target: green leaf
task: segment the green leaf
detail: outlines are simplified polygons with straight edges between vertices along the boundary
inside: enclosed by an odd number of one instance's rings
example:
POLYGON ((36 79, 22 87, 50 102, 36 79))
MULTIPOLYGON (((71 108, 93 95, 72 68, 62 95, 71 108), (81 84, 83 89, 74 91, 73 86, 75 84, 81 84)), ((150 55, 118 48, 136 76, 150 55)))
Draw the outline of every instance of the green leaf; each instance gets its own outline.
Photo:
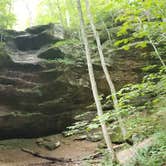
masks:
POLYGON ((130 49, 130 46, 128 45, 124 45, 122 48, 127 51, 128 50, 130 49))
POLYGON ((147 46, 147 42, 145 40, 144 42, 140 42, 136 44, 135 48, 141 47, 142 48, 148 47, 147 46))

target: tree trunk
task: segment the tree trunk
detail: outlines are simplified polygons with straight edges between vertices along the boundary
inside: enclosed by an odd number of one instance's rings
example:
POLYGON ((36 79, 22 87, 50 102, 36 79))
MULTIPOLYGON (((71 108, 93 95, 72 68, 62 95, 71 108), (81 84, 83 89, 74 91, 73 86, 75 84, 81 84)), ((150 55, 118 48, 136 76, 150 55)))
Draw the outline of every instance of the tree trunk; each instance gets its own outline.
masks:
POLYGON ((28 1, 24 1, 26 10, 27 10, 28 15, 29 19, 29 26, 33 26, 33 19, 32 12, 27 2, 28 1))
POLYGON ((64 0, 64 3, 66 7, 66 12, 65 10, 66 18, 66 23, 67 27, 70 27, 70 13, 68 9, 68 5, 67 0, 64 0))
POLYGON ((66 21, 67 27, 70 27, 70 17, 69 12, 70 11, 66 10, 66 21))
POLYGON ((64 27, 64 23, 61 9, 60 5, 59 0, 56 0, 57 4, 57 8, 59 12, 58 11, 59 15, 60 23, 62 27, 64 27))
MULTIPOLYGON (((165 67, 166 66, 163 60, 158 51, 158 50, 150 36, 150 35, 147 34, 147 37, 155 52, 162 65, 165 67)), ((138 20, 140 24, 140 27, 141 25, 144 31, 145 29, 143 25, 142 21, 138 16, 138 20)), ((148 18, 147 17, 147 19, 148 19, 148 18)))
POLYGON ((114 46, 113 45, 112 38, 111 40, 112 37, 108 28, 107 27, 106 23, 102 20, 101 21, 104 27, 106 32, 107 32, 108 39, 110 44, 110 47, 114 46))
MULTIPOLYGON (((106 65, 104 57, 101 43, 99 35, 94 24, 93 17, 90 11, 90 7, 89 2, 88 0, 85 0, 86 4, 86 8, 88 16, 91 26, 94 36, 96 40, 97 45, 99 54, 102 67, 107 81, 112 95, 112 99, 114 104, 114 108, 117 113, 119 112, 118 100, 116 95, 116 91, 112 80, 110 76, 109 72, 106 65)), ((125 140, 126 134, 126 130, 125 128, 120 114, 116 117, 118 118, 119 126, 120 126, 123 137, 124 141, 125 140)))
MULTIPOLYGON (((97 109, 98 116, 101 117, 103 114, 103 112, 100 100, 99 101, 99 97, 96 83, 94 75, 92 62, 91 59, 90 51, 88 43, 87 36, 85 30, 85 26, 83 16, 82 9, 81 5, 80 0, 77 0, 77 6, 80 19, 80 25, 82 37, 83 42, 85 47, 87 63, 88 67, 89 74, 93 95, 97 109)), ((109 152, 110 152, 111 156, 114 161, 117 161, 116 153, 114 152, 112 143, 109 136, 105 122, 100 120, 100 122, 104 138, 109 152)))
POLYGON ((105 0, 106 4, 109 4, 110 2, 110 0, 105 0))

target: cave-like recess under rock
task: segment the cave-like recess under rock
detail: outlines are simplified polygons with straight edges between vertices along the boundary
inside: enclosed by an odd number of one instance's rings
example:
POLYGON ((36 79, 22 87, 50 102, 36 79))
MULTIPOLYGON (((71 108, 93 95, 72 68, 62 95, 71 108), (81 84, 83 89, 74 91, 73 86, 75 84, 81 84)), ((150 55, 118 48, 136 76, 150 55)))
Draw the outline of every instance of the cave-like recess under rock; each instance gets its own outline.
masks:
MULTIPOLYGON (((85 56, 81 50, 82 49, 66 45, 61 47, 55 46, 56 43, 70 40, 69 34, 58 25, 49 24, 29 28, 24 31, 20 32, 9 30, 5 32, 4 40, 6 44, 5 50, 1 49, 0 52, 1 56, 0 57, 0 139, 6 138, 23 137, 36 137, 60 132, 64 130, 66 126, 70 125, 73 121, 73 117, 80 112, 85 112, 87 106, 93 102, 86 63, 85 56), (80 57, 78 61, 78 53, 80 57)), ((140 80, 139 68, 145 65, 143 58, 135 58, 140 52, 134 52, 134 54, 124 53, 121 50, 116 52, 116 55, 108 58, 107 63, 110 64, 109 69, 115 84, 118 89, 127 83, 136 82, 140 80)), ((100 93, 109 94, 109 90, 104 77, 100 64, 95 63, 95 72, 100 93)))

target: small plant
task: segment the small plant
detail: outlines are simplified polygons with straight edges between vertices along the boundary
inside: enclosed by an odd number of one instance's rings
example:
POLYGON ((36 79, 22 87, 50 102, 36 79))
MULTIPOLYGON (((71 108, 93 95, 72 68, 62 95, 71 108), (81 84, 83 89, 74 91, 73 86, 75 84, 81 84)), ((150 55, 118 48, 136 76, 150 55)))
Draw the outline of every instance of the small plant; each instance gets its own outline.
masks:
POLYGON ((154 144, 151 145, 143 149, 139 150, 138 151, 136 157, 131 161, 125 166, 164 166, 166 162, 166 137, 165 132, 159 132, 154 135, 155 139, 154 140, 154 144))
POLYGON ((88 123, 87 121, 78 121, 80 122, 76 122, 71 126, 67 127, 67 131, 65 131, 63 132, 64 136, 69 136, 82 133, 83 132, 84 132, 88 123))

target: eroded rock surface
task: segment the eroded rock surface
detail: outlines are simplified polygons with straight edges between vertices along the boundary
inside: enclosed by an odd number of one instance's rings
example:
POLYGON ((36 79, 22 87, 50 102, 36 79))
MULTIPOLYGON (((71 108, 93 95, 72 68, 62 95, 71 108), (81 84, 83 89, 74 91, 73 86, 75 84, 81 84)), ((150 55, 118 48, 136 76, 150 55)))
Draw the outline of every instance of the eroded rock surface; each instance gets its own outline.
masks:
MULTIPOLYGON (((85 57, 81 45, 77 45, 75 40, 73 45, 63 29, 56 25, 51 24, 29 28, 23 32, 7 31, 5 36, 6 48, 4 51, 1 47, 0 58, 0 138, 21 137, 27 137, 47 135, 53 133, 58 133, 73 122, 73 118, 77 113, 86 111, 86 106, 93 102, 90 87, 88 74, 85 57)), ((111 56, 108 47, 105 47, 106 57, 110 72, 117 88, 118 88, 127 83, 140 81, 140 67, 145 65, 143 58, 134 59, 130 54, 125 55, 122 51, 117 52, 117 56, 111 56)), ((96 57, 94 57, 94 68, 100 93, 109 94, 108 86, 99 63, 96 57)))

